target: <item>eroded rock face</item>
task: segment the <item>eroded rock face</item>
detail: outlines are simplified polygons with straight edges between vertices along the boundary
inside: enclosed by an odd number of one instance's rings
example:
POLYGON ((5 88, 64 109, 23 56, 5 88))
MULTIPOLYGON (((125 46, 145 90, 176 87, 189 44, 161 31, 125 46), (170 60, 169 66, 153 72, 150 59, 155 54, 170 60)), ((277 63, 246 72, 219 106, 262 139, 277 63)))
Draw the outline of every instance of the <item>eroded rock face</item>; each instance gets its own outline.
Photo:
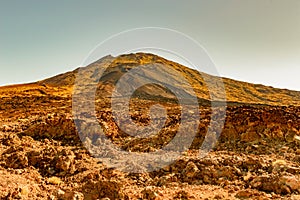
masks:
POLYGON ((91 199, 89 200, 102 198, 117 199, 122 199, 123 197, 123 195, 121 189, 122 186, 121 185, 118 181, 100 180, 98 181, 90 181, 86 183, 83 187, 83 188, 85 199, 91 199))
POLYGON ((56 166, 55 164, 56 169, 60 171, 64 174, 69 173, 74 173, 75 171, 75 155, 72 150, 67 150, 63 149, 62 151, 58 153, 58 157, 56 161, 56 166))
POLYGON ((153 187, 149 186, 147 187, 141 192, 143 196, 144 199, 155 200, 159 200, 163 198, 159 195, 159 191, 153 187))
POLYGON ((192 162, 188 162, 186 167, 183 172, 183 175, 188 178, 191 178, 196 177, 197 173, 199 173, 199 170, 197 166, 192 162))
MULTIPOLYGON (((210 193, 206 198, 254 198, 261 196, 268 198, 295 196, 299 191, 299 136, 299 128, 298 119, 293 113, 298 113, 298 108, 272 107, 252 107, 239 106, 227 108, 225 128, 215 148, 206 157, 202 158, 197 149, 202 144, 209 121, 209 108, 203 108, 201 115, 202 119, 198 129, 199 133, 196 137, 189 151, 184 153, 180 158, 169 166, 157 171, 139 175, 127 174, 111 169, 95 160, 83 146, 77 146, 76 139, 75 128, 67 114, 53 115, 38 117, 20 121, 20 127, 12 124, 3 128, 4 132, 0 139, 2 144, 1 167, 5 170, 11 170, 21 176, 35 177, 33 181, 46 187, 44 195, 52 194, 54 199, 60 198, 65 199, 84 199, 107 198, 111 199, 142 198, 165 199, 166 195, 172 198, 199 198, 198 194, 201 187, 219 187, 225 190, 217 194, 210 193), (63 190, 63 194, 56 194, 57 189, 63 190), (53 137, 57 131, 64 133, 53 137), (182 188, 186 193, 178 191, 182 188), (251 116, 248 120, 247 115, 251 116)), ((149 138, 139 139, 129 136, 118 128, 112 118, 110 108, 105 108, 97 113, 98 118, 107 138, 115 144, 129 151, 145 152, 156 151, 175 135, 180 119, 176 105, 170 108, 169 117, 167 123, 162 132, 149 138)), ((148 120, 147 115, 136 111, 133 110, 135 120, 145 124, 148 120)), ((14 188, 4 193, 1 197, 18 195, 22 192, 14 188)), ((94 141, 87 136, 84 144, 101 145, 101 137, 94 141)), ((115 158, 120 156, 113 151, 105 153, 115 158)), ((94 128, 87 123, 82 129, 87 131, 94 128)), ((133 161, 131 167, 137 167, 133 161)), ((135 106, 140 107, 136 101, 135 106)))
POLYGON ((71 142, 73 141, 74 143, 80 141, 74 125, 74 123, 71 115, 65 114, 49 114, 45 116, 42 116, 31 122, 31 124, 27 129, 22 132, 21 131, 21 135, 27 135, 32 137, 36 139, 54 139, 62 141, 71 142))
POLYGON ((274 192, 278 194, 288 194, 292 193, 299 192, 300 182, 298 181, 300 181, 299 177, 291 175, 275 176, 268 176, 264 175, 266 176, 260 176, 255 178, 250 184, 252 187, 263 191, 270 192, 274 192))

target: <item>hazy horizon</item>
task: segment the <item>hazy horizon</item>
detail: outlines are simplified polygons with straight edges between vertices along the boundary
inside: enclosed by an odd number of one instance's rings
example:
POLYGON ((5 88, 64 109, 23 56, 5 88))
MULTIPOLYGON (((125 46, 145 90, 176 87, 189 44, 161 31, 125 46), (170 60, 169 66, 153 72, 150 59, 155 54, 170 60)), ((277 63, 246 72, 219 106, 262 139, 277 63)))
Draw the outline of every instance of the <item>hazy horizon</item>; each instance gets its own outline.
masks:
POLYGON ((93 48, 110 36, 129 29, 143 27, 162 27, 177 30, 193 38, 205 48, 216 66, 221 76, 237 80, 299 91, 300 85, 299 73, 300 69, 300 1, 294 0, 281 1, 277 0, 249 0, 241 1, 235 0, 221 1, 217 0, 207 1, 162 1, 141 2, 134 0, 129 0, 125 2, 111 1, 59 1, 43 2, 31 0, 25 2, 9 1, 0 3, 0 64, 1 68, 0 85, 6 85, 38 81, 65 72, 73 70, 78 67, 93 48))

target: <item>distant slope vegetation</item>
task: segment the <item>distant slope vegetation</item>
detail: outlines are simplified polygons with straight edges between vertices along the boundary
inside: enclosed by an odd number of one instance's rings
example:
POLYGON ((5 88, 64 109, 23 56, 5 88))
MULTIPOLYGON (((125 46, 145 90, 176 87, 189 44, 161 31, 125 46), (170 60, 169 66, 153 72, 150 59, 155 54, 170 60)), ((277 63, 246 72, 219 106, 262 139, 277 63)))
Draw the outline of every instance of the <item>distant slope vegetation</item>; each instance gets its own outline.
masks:
MULTIPOLYGON (((147 53, 138 53, 132 54, 121 55, 117 57, 107 56, 81 69, 86 70, 87 76, 92 77, 97 75, 99 68, 108 66, 106 70, 99 81, 99 86, 98 91, 99 97, 108 97, 111 93, 115 84, 125 73, 134 68, 141 65, 152 66, 155 64, 162 64, 165 68, 157 72, 157 77, 153 77, 158 80, 162 79, 161 73, 168 73, 169 75, 170 81, 176 85, 180 82, 173 69, 174 69, 188 81, 189 85, 182 85, 181 87, 192 87, 199 99, 210 100, 210 93, 211 93, 218 97, 221 94, 217 85, 209 92, 203 77, 210 82, 220 78, 204 73, 200 73, 197 71, 155 55, 147 53)), ((284 89, 279 89, 259 84, 254 84, 230 79, 226 78, 222 78, 225 88, 227 101, 230 102, 256 104, 279 105, 300 105, 300 92, 284 89)), ((43 80, 37 83, 58 87, 71 87, 74 85, 79 68, 78 69, 43 80)), ((157 86, 158 85, 153 85, 140 88, 137 92, 145 96, 156 96, 168 98, 172 98, 173 94, 170 94, 170 91, 157 86)))

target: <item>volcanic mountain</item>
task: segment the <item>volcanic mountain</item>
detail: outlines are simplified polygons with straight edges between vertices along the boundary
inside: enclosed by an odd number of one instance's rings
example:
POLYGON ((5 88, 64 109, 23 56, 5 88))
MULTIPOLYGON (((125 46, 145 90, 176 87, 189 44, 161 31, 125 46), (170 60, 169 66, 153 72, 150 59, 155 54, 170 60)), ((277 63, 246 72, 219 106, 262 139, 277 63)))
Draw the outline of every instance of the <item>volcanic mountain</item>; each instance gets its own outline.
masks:
MULTIPOLYGON (((243 82, 214 76, 194 70, 156 55, 145 53, 137 53, 114 57, 108 56, 75 70, 33 83, 0 87, 0 199, 180 199, 299 199, 300 187, 300 116, 300 92, 243 82), (136 173, 145 170, 143 164, 148 158, 139 159, 133 158, 117 165, 106 164, 104 157, 114 161, 122 160, 125 156, 113 148, 102 150, 108 142, 127 152, 151 153, 163 148, 175 139, 182 125, 183 133, 175 145, 184 149, 176 161, 167 166, 144 173, 136 173), (130 98, 128 113, 132 121, 143 128, 162 116, 151 115, 151 105, 159 104, 165 108, 167 116, 163 125, 157 133, 146 137, 135 137, 123 129, 114 119, 111 100, 120 100, 130 98), (74 103, 92 101, 96 107, 91 110, 86 111, 74 103), (191 109, 187 111, 188 115, 181 115, 183 108, 195 108, 192 99, 196 100, 199 116, 191 109), (204 157, 199 156, 199 152, 203 152, 203 147, 211 151, 204 157), (74 109, 83 110, 79 117, 73 114, 74 109), (99 127, 103 129, 104 137, 95 130, 99 127), (100 126, 96 126, 92 123, 93 115, 100 126), (191 145, 185 146, 185 139, 191 139, 191 145), (183 107, 177 96, 183 97, 183 107), (195 135, 191 134, 196 129, 195 135)), ((134 131, 137 127, 127 122, 122 123, 127 130, 134 131)), ((149 168, 158 161, 147 163, 149 168)))
MULTIPOLYGON (((134 54, 121 55, 117 57, 107 56, 85 67, 85 75, 91 78, 97 76, 99 69, 107 67, 100 79, 87 79, 96 81, 100 86, 99 94, 103 97, 111 93, 106 90, 112 89, 122 75, 139 66, 152 66, 159 65, 164 67, 157 67, 156 72, 151 78, 161 82, 167 78, 162 75, 167 74, 170 85, 176 85, 181 84, 178 75, 182 76, 187 80, 186 85, 180 85, 184 88, 192 88, 199 99, 211 100, 211 95, 215 96, 215 99, 227 100, 229 102, 274 105, 300 105, 300 92, 283 89, 279 89, 259 84, 254 84, 225 78, 221 78, 197 71, 153 54, 145 53, 138 53, 134 54), (226 94, 226 96, 222 97, 223 93, 219 91, 221 87, 214 84, 217 82, 223 82, 226 94), (179 74, 174 74, 175 70, 179 74), (207 83, 211 86, 208 88, 207 83)), ((62 74, 56 76, 36 83, 38 84, 60 87, 72 87, 75 82, 77 72, 81 69, 76 69, 76 70, 62 74)), ((148 96, 163 98, 174 98, 174 96, 168 91, 163 88, 156 85, 148 85, 148 86, 141 88, 138 92, 148 96)), ((141 69, 141 73, 145 74, 145 70, 141 69)), ((133 78, 136 78, 143 75, 139 74, 133 78)), ((130 85, 126 85, 125 87, 130 87, 130 85)))

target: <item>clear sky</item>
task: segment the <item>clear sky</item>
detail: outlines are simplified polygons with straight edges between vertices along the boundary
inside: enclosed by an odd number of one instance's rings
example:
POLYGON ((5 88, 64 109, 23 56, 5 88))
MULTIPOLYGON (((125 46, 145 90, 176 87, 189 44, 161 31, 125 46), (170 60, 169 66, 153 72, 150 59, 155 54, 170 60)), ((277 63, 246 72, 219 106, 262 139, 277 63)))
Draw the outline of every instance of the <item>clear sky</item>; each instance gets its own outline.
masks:
POLYGON ((29 82, 43 79, 57 74, 75 69, 95 46, 113 34, 129 29, 148 26, 163 27, 177 30, 190 36, 200 43, 207 51, 216 65, 219 72, 222 76, 244 81, 263 84, 281 88, 286 88, 300 91, 300 0, 190 0, 186 1, 178 0, 153 0, 149 1, 141 0, 112 1, 90 0, 86 1, 70 0, 55 0, 47 1, 31 0, 23 1, 11 0, 9 1, 0 1, 0 85, 29 82))

